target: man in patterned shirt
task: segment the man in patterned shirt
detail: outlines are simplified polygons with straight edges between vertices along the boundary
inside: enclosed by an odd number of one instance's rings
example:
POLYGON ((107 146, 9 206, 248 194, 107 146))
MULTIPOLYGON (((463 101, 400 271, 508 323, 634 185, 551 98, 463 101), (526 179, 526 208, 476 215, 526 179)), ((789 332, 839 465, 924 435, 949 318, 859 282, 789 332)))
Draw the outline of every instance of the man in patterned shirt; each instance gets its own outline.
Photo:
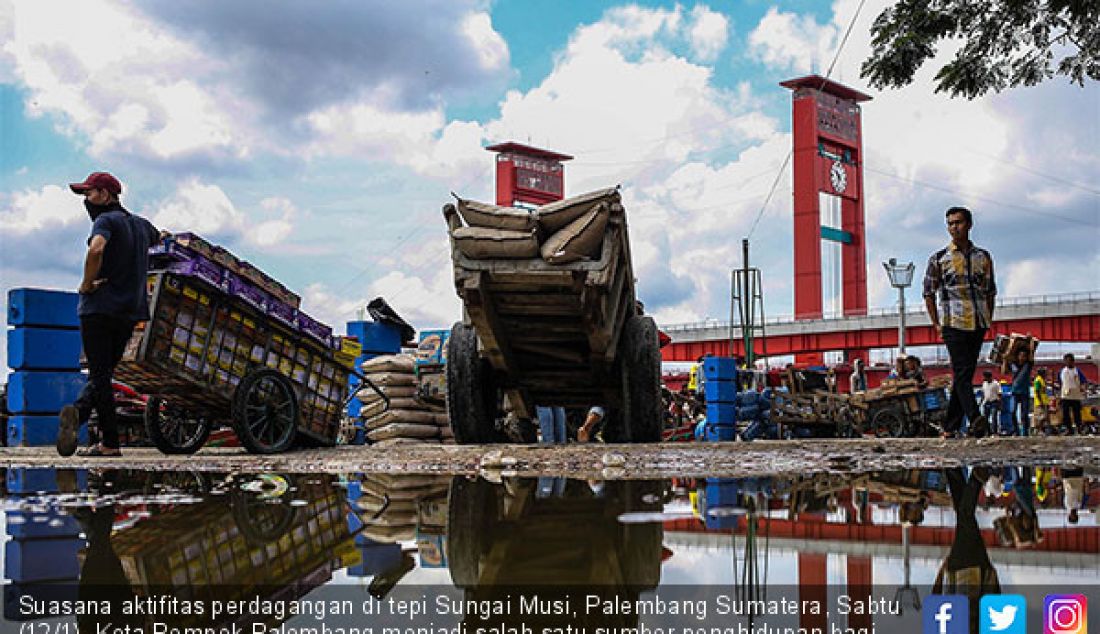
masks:
POLYGON ((985 431, 973 388, 973 379, 984 335, 992 323, 996 290, 992 258, 987 251, 973 244, 968 237, 973 223, 970 210, 964 207, 952 207, 946 211, 946 223, 952 242, 930 256, 923 284, 923 296, 932 324, 940 333, 949 353, 953 374, 953 380, 944 430, 945 437, 954 435, 959 431, 964 414, 970 422, 970 435, 983 436, 985 431))

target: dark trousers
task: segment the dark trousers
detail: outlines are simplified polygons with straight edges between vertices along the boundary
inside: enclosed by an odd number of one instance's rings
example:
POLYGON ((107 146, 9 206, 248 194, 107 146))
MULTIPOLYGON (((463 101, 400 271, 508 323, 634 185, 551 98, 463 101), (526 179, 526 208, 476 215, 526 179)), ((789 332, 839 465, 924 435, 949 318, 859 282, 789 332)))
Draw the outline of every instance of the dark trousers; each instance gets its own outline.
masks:
POLYGON ((968 418, 972 431, 975 426, 980 426, 980 411, 974 394, 973 379, 985 332, 985 329, 970 331, 944 327, 942 331, 942 337, 948 351, 953 374, 953 380, 944 428, 948 432, 956 432, 960 429, 964 415, 968 418))
POLYGON ((1066 399, 1061 399, 1062 422, 1068 434, 1074 434, 1081 424, 1082 410, 1082 400, 1066 399))
POLYGON ((119 442, 113 388, 113 373, 122 357, 135 325, 132 321, 107 315, 91 315, 81 317, 81 339, 89 370, 89 379, 74 404, 79 411, 81 422, 87 422, 93 410, 97 413, 102 445, 117 449, 119 442))
POLYGON ((1013 393, 1014 408, 1016 415, 1015 419, 1017 423, 1018 435, 1023 436, 1029 436, 1031 400, 1029 393, 1013 393))

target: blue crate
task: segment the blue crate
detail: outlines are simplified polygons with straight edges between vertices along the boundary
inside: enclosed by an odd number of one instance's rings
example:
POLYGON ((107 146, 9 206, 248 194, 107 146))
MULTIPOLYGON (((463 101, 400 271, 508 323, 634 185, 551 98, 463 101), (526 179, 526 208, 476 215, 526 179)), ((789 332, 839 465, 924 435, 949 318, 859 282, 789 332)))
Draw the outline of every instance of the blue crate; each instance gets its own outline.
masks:
POLYGON ((70 404, 76 399, 87 380, 86 375, 73 371, 34 371, 25 370, 14 372, 9 375, 7 402, 9 411, 15 414, 49 414, 59 412, 64 405, 70 404))
POLYGON ((13 622, 40 620, 44 618, 24 609, 21 604, 23 597, 30 596, 37 602, 62 601, 76 602, 79 598, 79 584, 75 583, 57 582, 59 583, 12 583, 3 586, 4 594, 4 619, 13 622))
POLYGON ((729 381, 736 381, 738 372, 735 358, 708 356, 703 358, 703 375, 708 383, 712 380, 729 381))
POLYGON ((737 527, 740 517, 745 514, 740 498, 742 490, 738 480, 727 478, 707 478, 704 493, 705 504, 702 512, 706 529, 731 529, 737 527), (712 510, 719 512, 712 514, 712 510))
POLYGON ((730 425, 707 423, 704 428, 704 432, 703 439, 708 442, 726 442, 736 440, 736 425, 730 425))
POLYGON ((713 403, 708 401, 706 405, 706 421, 710 424, 715 424, 734 425, 738 420, 738 408, 732 403, 713 403))
POLYGON ((81 528, 79 524, 72 516, 63 514, 55 510, 50 510, 43 512, 19 511, 9 511, 5 513, 7 521, 7 534, 14 539, 33 539, 75 537, 79 535, 81 528))
POLYGON ((77 314, 78 294, 73 292, 28 288, 14 288, 8 292, 8 318, 7 322, 9 326, 32 326, 75 329, 79 327, 79 319, 77 314))
POLYGON ((450 330, 428 330, 420 332, 420 340, 416 354, 416 365, 440 365, 446 363, 446 350, 447 344, 450 334, 450 330))
POLYGON ((9 367, 14 370, 80 370, 81 336, 79 331, 36 327, 17 327, 7 331, 7 355, 9 367))
POLYGON ((63 539, 15 540, 5 543, 4 577, 14 582, 25 582, 77 580, 79 575, 78 551, 85 546, 85 540, 77 538, 61 538, 63 539))
POLYGON ((347 335, 356 337, 361 344, 364 352, 368 351, 376 355, 387 354, 396 354, 400 352, 401 346, 401 334, 399 329, 388 324, 365 321, 352 321, 346 323, 346 331, 347 335))
MULTIPOLYGON (((19 495, 32 494, 40 492, 53 493, 60 492, 57 480, 57 469, 27 468, 12 468, 7 470, 6 477, 6 489, 9 495, 19 495)), ((87 486, 87 470, 76 470, 76 490, 85 490, 87 486)))
POLYGON ((924 407, 928 410, 938 410, 947 406, 947 398, 943 389, 931 389, 931 390, 927 390, 923 393, 924 407))
POLYGON ((711 380, 707 379, 704 383, 704 389, 705 399, 707 403, 732 403, 736 402, 738 391, 738 386, 734 381, 711 380))
MULTIPOLYGON (((55 415, 15 415, 8 419, 6 432, 7 446, 16 447, 50 446, 56 443, 59 430, 59 418, 55 415)), ((88 433, 86 425, 82 425, 78 432, 78 443, 85 446, 88 442, 88 433)))

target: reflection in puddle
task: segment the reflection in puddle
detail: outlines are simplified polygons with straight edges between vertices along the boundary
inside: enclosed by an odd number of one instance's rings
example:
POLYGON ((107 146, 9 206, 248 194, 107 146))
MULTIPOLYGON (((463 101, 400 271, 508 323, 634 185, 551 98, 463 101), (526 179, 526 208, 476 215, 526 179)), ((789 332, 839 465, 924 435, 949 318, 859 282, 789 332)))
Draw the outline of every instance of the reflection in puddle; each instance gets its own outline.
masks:
MULTIPOLYGON (((165 594, 184 600, 207 597, 285 599, 305 596, 318 587, 347 587, 364 598, 387 599, 414 587, 449 587, 448 601, 488 601, 521 588, 585 589, 614 604, 701 587, 718 588, 737 600, 769 601, 784 596, 831 605, 846 601, 842 627, 869 628, 887 615, 916 614, 931 593, 969 596, 975 629, 979 596, 1034 587, 1067 592, 1100 585, 1100 528, 1096 527, 1100 493, 1094 473, 1058 468, 960 468, 857 475, 823 474, 784 478, 702 478, 652 482, 506 478, 499 482, 445 476, 243 474, 9 469, 6 475, 4 574, 9 583, 5 612, 9 619, 36 620, 45 614, 18 614, 11 597, 26 591, 44 599, 91 599, 113 603, 165 594), (868 599, 853 608, 852 597, 868 599)), ((800 613, 788 624, 816 628, 836 621, 837 615, 800 613)), ((615 624, 638 625, 638 615, 616 614, 615 624)), ((543 592, 546 602, 560 595, 543 592)))

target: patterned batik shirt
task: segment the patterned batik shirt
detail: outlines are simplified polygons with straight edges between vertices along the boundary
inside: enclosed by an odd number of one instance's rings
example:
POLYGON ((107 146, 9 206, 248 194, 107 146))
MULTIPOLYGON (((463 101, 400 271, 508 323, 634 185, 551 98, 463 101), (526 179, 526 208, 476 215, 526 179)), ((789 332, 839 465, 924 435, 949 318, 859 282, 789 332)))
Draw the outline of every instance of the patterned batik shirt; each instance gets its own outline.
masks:
POLYGON ((937 298, 942 326, 963 330, 988 329, 992 323, 988 304, 996 294, 992 256, 987 251, 972 244, 966 252, 961 250, 952 242, 929 258, 923 284, 923 296, 937 298))

